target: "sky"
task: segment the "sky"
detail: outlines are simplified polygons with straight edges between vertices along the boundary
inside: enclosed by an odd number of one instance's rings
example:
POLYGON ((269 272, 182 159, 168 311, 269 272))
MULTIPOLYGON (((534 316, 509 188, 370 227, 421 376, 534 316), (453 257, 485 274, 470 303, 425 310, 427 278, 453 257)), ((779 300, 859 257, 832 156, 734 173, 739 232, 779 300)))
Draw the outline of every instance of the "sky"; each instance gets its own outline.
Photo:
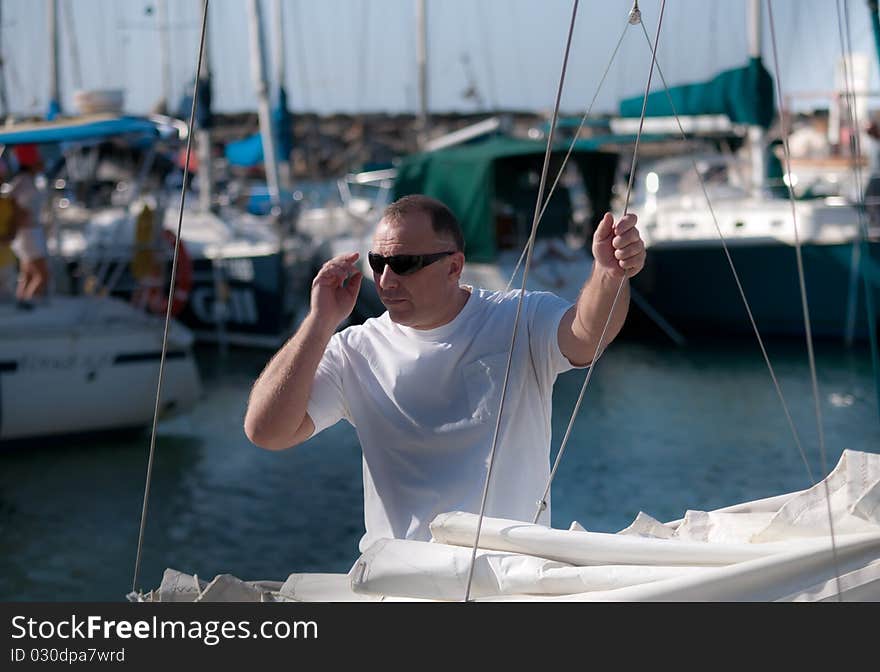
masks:
MULTIPOLYGON (((429 109, 433 112, 477 112, 495 109, 550 111, 554 104, 574 0, 427 0, 429 109)), ((418 108, 416 54, 416 0, 281 0, 285 82, 292 111, 339 112, 413 112, 418 108)), ((163 95, 160 0, 58 0, 62 105, 70 112, 75 89, 124 88, 127 113, 146 113, 163 95)), ((877 61, 866 0, 774 0, 772 6, 781 83, 798 107, 827 106, 827 96, 835 87, 835 67, 842 53, 837 7, 847 10, 853 51, 862 54, 871 91, 880 91, 877 61)), ((561 107, 565 113, 584 113, 595 95, 594 112, 613 112, 620 98, 643 93, 652 57, 641 28, 626 23, 632 0, 580 0, 561 107), (622 35, 619 51, 611 57, 622 35), (598 86, 607 67, 607 79, 598 86)), ((669 85, 708 78, 721 69, 743 65, 747 57, 746 0, 666 0, 657 59, 669 85)), ((14 114, 38 114, 45 111, 49 88, 48 0, 1 0, 0 46, 9 106, 14 114)), ((248 25, 248 0, 209 0, 208 55, 213 78, 215 112, 255 111, 257 100, 251 70, 248 25)), ((175 103, 190 85, 197 59, 201 0, 166 0, 170 63, 170 86, 175 103)), ((271 59, 276 23, 272 0, 261 0, 267 58, 271 59)), ((662 0, 639 1, 647 33, 654 39, 662 0)), ((763 1, 763 58, 768 71, 775 73, 767 0, 763 1)), ((653 90, 663 85, 655 74, 653 90)), ((880 106, 880 94, 869 106, 880 106)))

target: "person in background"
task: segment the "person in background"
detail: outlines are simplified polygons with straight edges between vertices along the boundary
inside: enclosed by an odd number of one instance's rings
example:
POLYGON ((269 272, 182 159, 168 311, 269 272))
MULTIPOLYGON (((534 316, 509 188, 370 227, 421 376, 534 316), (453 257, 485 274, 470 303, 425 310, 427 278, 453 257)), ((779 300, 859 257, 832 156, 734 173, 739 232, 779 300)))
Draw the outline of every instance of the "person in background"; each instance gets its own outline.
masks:
POLYGON ((19 262, 19 268, 16 297, 21 302, 29 304, 47 293, 49 280, 48 252, 46 238, 41 219, 44 196, 36 184, 36 179, 42 169, 43 163, 37 146, 30 143, 14 146, 13 152, 18 165, 18 172, 10 183, 10 187, 6 195, 14 201, 18 212, 15 238, 11 247, 19 262))

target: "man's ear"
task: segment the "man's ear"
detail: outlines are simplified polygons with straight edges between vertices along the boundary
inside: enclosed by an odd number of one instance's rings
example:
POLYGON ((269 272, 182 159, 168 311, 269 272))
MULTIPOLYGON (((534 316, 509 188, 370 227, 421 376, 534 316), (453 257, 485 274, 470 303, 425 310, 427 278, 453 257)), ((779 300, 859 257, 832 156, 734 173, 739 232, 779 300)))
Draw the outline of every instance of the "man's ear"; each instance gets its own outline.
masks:
POLYGON ((458 279, 462 272, 465 259, 463 252, 458 251, 451 255, 450 271, 450 275, 458 279))

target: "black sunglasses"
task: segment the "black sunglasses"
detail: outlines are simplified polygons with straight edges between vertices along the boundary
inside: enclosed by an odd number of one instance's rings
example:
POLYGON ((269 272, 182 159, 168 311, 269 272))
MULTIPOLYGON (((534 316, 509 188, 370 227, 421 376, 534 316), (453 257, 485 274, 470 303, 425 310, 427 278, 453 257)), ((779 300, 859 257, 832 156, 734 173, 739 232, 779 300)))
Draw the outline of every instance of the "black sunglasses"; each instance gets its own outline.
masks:
POLYGON ((409 255, 407 254, 384 256, 370 252, 368 254, 368 261, 371 268, 376 274, 382 274, 386 264, 398 275, 410 275, 431 264, 447 256, 455 253, 455 250, 435 253, 418 255, 409 255))

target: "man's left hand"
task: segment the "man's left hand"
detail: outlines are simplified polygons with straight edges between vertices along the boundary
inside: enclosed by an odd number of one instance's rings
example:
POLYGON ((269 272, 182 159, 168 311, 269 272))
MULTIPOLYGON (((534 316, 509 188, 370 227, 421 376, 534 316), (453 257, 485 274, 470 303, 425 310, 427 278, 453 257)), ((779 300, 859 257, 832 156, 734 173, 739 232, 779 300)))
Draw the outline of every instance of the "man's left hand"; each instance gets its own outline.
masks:
POLYGON ((627 214, 622 219, 615 223, 612 214, 608 211, 600 222, 593 236, 592 251, 595 263, 614 277, 633 277, 643 268, 646 256, 644 243, 641 238, 637 226, 637 218, 635 214, 627 214))

